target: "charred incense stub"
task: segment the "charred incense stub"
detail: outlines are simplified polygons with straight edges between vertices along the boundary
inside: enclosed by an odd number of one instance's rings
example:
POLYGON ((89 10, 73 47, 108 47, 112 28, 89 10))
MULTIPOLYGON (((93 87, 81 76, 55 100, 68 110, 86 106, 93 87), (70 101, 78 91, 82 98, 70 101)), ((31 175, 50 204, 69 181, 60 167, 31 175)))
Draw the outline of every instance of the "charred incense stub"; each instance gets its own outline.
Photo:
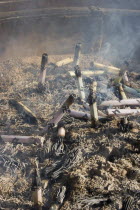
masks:
POLYGON ((130 120, 126 117, 127 118, 122 118, 118 124, 119 129, 121 132, 125 132, 124 133, 129 131, 133 129, 133 124, 128 121, 130 120))
POLYGON ((36 167, 33 175, 32 186, 32 197, 35 209, 37 209, 41 210, 42 208, 43 202, 42 189, 42 185, 41 181, 40 174, 38 166, 38 163, 36 159, 36 167))
POLYGON ((81 43, 77 43, 79 44, 76 44, 75 48, 74 61, 74 66, 75 66, 79 65, 81 52, 81 45, 82 47, 81 43))
POLYGON ((85 95, 83 83, 81 71, 80 67, 78 65, 74 67, 75 71, 75 76, 76 74, 78 89, 80 98, 83 102, 85 99, 85 95))
POLYGON ((97 107, 96 96, 97 82, 94 81, 90 88, 90 92, 88 100, 89 102, 90 109, 91 119, 91 123, 93 127, 96 127, 98 123, 99 118, 98 117, 98 111, 97 107))
MULTIPOLYGON (((121 130, 124 132, 127 132, 129 130, 129 126, 127 117, 126 117, 122 119, 121 118, 120 126, 121 124, 120 129, 121 130)), ((121 98, 123 100, 127 99, 127 97, 125 93, 121 83, 120 82, 119 87, 121 98)))
POLYGON ((48 54, 47 53, 43 53, 42 58, 41 64, 41 68, 39 82, 40 83, 43 85, 45 83, 46 71, 46 66, 48 62, 48 54))

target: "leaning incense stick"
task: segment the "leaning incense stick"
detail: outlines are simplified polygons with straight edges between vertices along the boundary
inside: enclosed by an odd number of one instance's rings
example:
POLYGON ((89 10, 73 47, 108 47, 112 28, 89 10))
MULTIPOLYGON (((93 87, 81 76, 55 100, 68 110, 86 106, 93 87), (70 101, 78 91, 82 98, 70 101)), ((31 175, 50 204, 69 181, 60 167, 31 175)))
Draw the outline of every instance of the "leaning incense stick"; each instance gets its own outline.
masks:
POLYGON ((62 67, 60 66, 66 65, 73 62, 73 58, 68 58, 64 59, 55 63, 55 65, 58 67, 62 67))
POLYGON ((44 135, 48 130, 50 127, 53 127, 57 125, 65 114, 69 109, 69 107, 73 104, 75 97, 75 95, 70 95, 66 100, 58 111, 57 111, 52 120, 50 120, 47 126, 45 126, 47 127, 42 130, 44 131, 41 131, 40 135, 44 135))
POLYGON ((119 89, 121 97, 123 100, 127 99, 127 97, 125 93, 121 83, 119 85, 119 89))

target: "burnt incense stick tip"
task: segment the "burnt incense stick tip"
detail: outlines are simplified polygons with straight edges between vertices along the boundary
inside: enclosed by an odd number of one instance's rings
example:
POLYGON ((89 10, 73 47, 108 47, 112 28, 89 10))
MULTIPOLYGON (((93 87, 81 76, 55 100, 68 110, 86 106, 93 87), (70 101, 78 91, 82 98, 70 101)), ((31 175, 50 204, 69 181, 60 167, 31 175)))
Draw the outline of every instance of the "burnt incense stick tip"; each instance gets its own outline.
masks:
POLYGON ((51 130, 55 127, 55 123, 48 123, 47 125, 49 130, 51 130))
POLYGON ((72 103, 73 103, 76 97, 76 95, 75 94, 71 94, 68 99, 69 99, 69 102, 72 103))
POLYGON ((82 75, 81 74, 81 70, 79 66, 77 64, 74 68, 76 77, 81 77, 82 75))
POLYGON ((81 48, 82 44, 80 42, 76 44, 76 48, 79 48, 77 49, 81 48))
POLYGON ((94 93, 93 88, 92 85, 89 89, 89 93, 88 100, 89 105, 91 105, 97 101, 97 96, 95 92, 94 93))
POLYGON ((43 71, 44 70, 46 65, 48 62, 48 54, 47 53, 43 53, 42 55, 41 66, 41 71, 43 71))
POLYGON ((89 105, 91 105, 96 102, 97 98, 97 96, 94 97, 92 91, 89 95, 88 100, 89 105))
POLYGON ((61 121, 58 123, 57 129, 58 127, 58 129, 62 127, 65 128, 65 123, 61 121))

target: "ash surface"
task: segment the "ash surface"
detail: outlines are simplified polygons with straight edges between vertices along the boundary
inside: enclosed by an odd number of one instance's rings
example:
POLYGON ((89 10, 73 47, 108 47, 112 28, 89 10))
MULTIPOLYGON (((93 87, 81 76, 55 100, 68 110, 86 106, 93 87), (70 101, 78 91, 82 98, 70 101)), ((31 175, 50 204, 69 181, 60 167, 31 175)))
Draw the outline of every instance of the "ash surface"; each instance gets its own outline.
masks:
MULTIPOLYGON (((130 131, 125 133, 119 131, 117 119, 106 123, 97 129, 91 128, 91 121, 82 121, 73 118, 66 114, 62 119, 65 124, 66 134, 66 138, 60 139, 57 135, 56 127, 45 134, 45 142, 43 146, 35 145, 12 144, 0 142, 0 208, 13 210, 18 209, 32 209, 33 205, 31 197, 31 189, 34 166, 34 159, 38 158, 40 171, 42 180, 48 180, 49 184, 43 191, 43 201, 44 209, 49 209, 53 203, 59 204, 59 208, 63 210, 67 209, 72 210, 80 209, 85 210, 92 209, 103 210, 122 209, 125 198, 129 196, 133 204, 133 208, 140 209, 139 197, 140 187, 140 132, 134 132, 130 131)), ((37 56, 6 60, 0 63, 0 135, 6 135, 37 136, 47 124, 69 95, 73 93, 78 95, 77 85, 75 79, 70 76, 68 72, 73 70, 72 64, 57 68, 52 65, 48 65, 45 87, 41 93, 38 87, 38 82, 41 58, 37 56), (11 98, 20 101, 30 109, 37 116, 38 124, 33 124, 27 123, 25 118, 9 105, 11 98)), ((99 104, 104 100, 117 100, 117 96, 113 93, 113 87, 108 87, 108 83, 113 76, 107 73, 105 76, 95 76, 98 83, 97 94, 99 104)), ((129 77, 131 82, 135 88, 140 88, 140 84, 138 68, 135 68, 135 64, 132 61, 130 65, 129 77)), ((82 55, 80 67, 83 71, 90 68, 90 63, 95 58, 91 55, 82 55)), ((88 96, 89 85, 93 78, 84 77, 84 84, 86 91, 86 95, 88 96)), ((50 56, 49 63, 54 63, 69 56, 50 56)), ((76 110, 85 111, 77 99, 71 108, 76 110)), ((131 119, 137 126, 139 131, 140 125, 140 119, 136 117, 131 119)), ((135 97, 131 95, 126 95, 130 98, 135 97)))

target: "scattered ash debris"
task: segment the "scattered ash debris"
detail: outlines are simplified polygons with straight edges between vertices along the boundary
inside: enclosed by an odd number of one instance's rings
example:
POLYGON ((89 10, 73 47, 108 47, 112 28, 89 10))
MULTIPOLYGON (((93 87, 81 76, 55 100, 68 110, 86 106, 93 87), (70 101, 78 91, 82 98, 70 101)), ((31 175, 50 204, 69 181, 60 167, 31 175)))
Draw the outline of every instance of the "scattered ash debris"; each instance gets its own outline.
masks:
MULTIPOLYGON (((40 66, 41 58, 37 56, 25 58, 11 59, 0 63, 0 135, 0 209, 61 209, 83 210, 100 209, 104 210, 121 209, 140 209, 140 204, 139 200, 140 194, 140 120, 139 116, 132 116, 126 113, 130 110, 129 105, 121 105, 123 98, 118 99, 118 92, 117 79, 114 86, 114 81, 118 76, 107 72, 103 75, 95 75, 96 71, 90 76, 82 75, 83 80, 70 76, 69 72, 74 70, 73 64, 66 54, 65 56, 49 56, 49 60, 46 71, 46 80, 44 84, 38 84, 40 76, 40 66), (86 101, 93 81, 94 79, 97 83, 97 87, 95 93, 93 88, 94 97, 91 104, 93 112, 90 113, 89 105, 80 100, 77 84, 83 85, 85 90, 86 101), (126 108, 125 120, 120 120, 115 111, 108 120, 108 109, 113 109, 113 106, 105 107, 101 105, 106 101, 112 100, 121 104, 114 109, 120 110, 119 115, 122 109, 126 108), (68 106, 62 106, 64 102, 71 94, 76 94, 75 101, 71 104, 64 104, 68 106), (99 122, 100 126, 94 128, 91 125, 91 117, 96 118, 99 122), (20 110, 8 103, 13 100, 20 105, 20 110), (46 129, 43 135, 44 140, 38 139, 45 127, 46 129), (95 116, 95 107, 99 109, 98 116, 95 116), (29 121, 30 117, 33 117, 36 123, 29 121), (10 142, 9 135, 13 136, 14 141, 10 142), (63 122, 56 128, 59 121, 63 122), (134 124, 127 127, 128 123, 134 124), (48 126, 49 121, 53 124, 48 126), (58 116, 55 115, 59 109, 58 116), (63 62, 56 62, 65 59, 63 62), (69 112, 74 109, 76 112, 69 112), (61 65, 64 61, 66 65, 61 65), (35 160, 37 160, 37 164, 35 166, 35 160)), ((128 76, 131 88, 137 90, 136 94, 139 93, 140 86, 139 79, 140 75, 130 63, 131 68, 128 72, 128 76)), ((81 55, 80 64, 81 72, 91 70, 92 55, 81 55)), ((136 98, 130 91, 126 93, 127 99, 136 98)), ((139 109, 133 100, 132 109, 139 109)), ((78 58, 76 57, 74 62, 78 65, 78 58)), ((92 67, 97 64, 93 63, 92 67)))

